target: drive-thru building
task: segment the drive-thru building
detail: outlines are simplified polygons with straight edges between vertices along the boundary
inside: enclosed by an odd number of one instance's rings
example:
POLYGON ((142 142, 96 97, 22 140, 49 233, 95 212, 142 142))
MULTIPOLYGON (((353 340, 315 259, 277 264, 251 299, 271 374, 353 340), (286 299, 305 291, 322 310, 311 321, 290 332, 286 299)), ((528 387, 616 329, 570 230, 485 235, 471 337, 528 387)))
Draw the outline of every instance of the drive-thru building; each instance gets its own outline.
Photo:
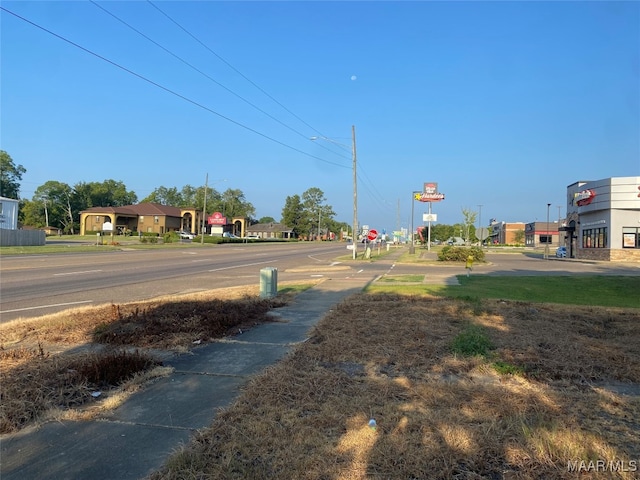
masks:
POLYGON ((567 216, 559 230, 564 233, 564 243, 568 251, 567 256, 571 258, 612 261, 627 261, 640 262, 640 177, 615 177, 594 181, 580 181, 567 186, 567 216))

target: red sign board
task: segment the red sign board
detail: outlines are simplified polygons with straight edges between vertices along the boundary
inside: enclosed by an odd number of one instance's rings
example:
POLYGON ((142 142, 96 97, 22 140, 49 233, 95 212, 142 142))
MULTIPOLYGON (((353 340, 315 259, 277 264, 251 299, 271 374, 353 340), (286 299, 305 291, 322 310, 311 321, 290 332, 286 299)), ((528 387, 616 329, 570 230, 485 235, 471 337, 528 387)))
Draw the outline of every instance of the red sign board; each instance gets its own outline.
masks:
POLYGON ((583 206, 588 205, 592 202, 596 195, 595 191, 591 189, 588 189, 583 191, 576 194, 577 205, 579 206, 583 206))
POLYGON ((376 230, 374 229, 370 229, 367 235, 368 240, 372 241, 376 239, 378 234, 376 230))
POLYGON ((219 212, 215 212, 210 216, 208 218, 208 224, 211 225, 226 225, 227 223, 227 218, 224 216, 219 212))

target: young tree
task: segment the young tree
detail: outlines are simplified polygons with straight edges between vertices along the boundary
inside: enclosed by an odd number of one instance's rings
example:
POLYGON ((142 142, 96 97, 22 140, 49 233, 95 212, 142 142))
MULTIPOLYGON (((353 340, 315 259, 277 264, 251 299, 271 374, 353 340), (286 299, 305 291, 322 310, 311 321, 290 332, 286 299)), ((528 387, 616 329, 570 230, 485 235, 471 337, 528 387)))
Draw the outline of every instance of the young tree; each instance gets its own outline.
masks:
POLYGON ((471 238, 475 237, 475 226, 474 226, 478 213, 478 212, 468 209, 462 208, 462 212, 464 220, 463 225, 463 238, 467 244, 470 242, 471 238))
POLYGON ((21 165, 16 165, 10 155, 5 150, 0 150, 0 196, 3 196, 7 198, 19 199, 20 182, 24 173, 26 173, 26 169, 21 165))

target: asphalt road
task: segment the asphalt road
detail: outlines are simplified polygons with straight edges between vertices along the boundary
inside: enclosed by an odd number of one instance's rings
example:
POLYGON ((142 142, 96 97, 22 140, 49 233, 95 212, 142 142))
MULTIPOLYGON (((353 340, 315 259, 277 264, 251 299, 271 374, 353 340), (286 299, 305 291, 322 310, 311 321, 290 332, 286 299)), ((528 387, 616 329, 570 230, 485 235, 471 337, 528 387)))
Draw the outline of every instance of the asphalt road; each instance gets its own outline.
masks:
MULTIPOLYGON (((40 255, 4 256, 0 265, 0 323, 19 318, 30 318, 77 306, 96 304, 133 302, 161 296, 236 286, 260 284, 260 269, 275 266, 278 270, 278 281, 301 280, 329 275, 360 277, 370 279, 382 274, 424 274, 438 283, 466 273, 463 265, 439 265, 436 261, 425 264, 396 264, 390 266, 388 262, 357 262, 345 270, 329 273, 326 267, 334 265, 336 257, 350 255, 344 243, 334 242, 323 243, 302 242, 275 244, 230 244, 199 248, 190 247, 153 250, 130 250, 107 252, 40 255)), ((538 255, 489 253, 485 253, 487 263, 474 265, 473 275, 640 275, 640 264, 627 264, 604 262, 586 262, 569 259, 543 259, 538 255)), ((435 260, 435 252, 425 254, 435 260)))
POLYGON ((5 322, 13 319, 34 317, 77 306, 108 303, 122 303, 160 296, 250 284, 259 285, 261 268, 274 267, 278 269, 278 281, 318 276, 323 273, 314 273, 314 268, 330 265, 337 256, 348 254, 344 243, 321 243, 301 242, 294 244, 230 244, 207 248, 185 248, 153 250, 129 250, 110 252, 9 256, 3 257, 0 266, 0 321, 5 322), (303 270, 297 273, 287 273, 288 270, 303 270))

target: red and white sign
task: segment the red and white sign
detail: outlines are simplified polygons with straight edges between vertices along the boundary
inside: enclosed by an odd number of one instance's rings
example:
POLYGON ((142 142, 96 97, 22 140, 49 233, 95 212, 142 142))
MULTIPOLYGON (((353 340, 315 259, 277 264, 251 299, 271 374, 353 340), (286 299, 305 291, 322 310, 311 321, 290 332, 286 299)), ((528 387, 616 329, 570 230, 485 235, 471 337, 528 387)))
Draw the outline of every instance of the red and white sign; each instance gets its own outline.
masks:
POLYGON ((227 223, 227 218, 224 216, 219 212, 215 212, 210 216, 208 218, 208 224, 211 225, 226 225, 227 223))
POLYGON ((591 189, 588 189, 583 191, 576 194, 575 198, 577 206, 584 206, 588 205, 592 202, 596 195, 595 191, 591 189))
POLYGON ((416 197, 417 200, 423 202, 436 202, 441 201, 445 199, 445 195, 441 193, 424 193, 420 194, 417 194, 416 197))
POLYGON ((367 236, 368 240, 372 241, 376 239, 378 235, 378 232, 374 229, 370 229, 368 232, 367 236))

